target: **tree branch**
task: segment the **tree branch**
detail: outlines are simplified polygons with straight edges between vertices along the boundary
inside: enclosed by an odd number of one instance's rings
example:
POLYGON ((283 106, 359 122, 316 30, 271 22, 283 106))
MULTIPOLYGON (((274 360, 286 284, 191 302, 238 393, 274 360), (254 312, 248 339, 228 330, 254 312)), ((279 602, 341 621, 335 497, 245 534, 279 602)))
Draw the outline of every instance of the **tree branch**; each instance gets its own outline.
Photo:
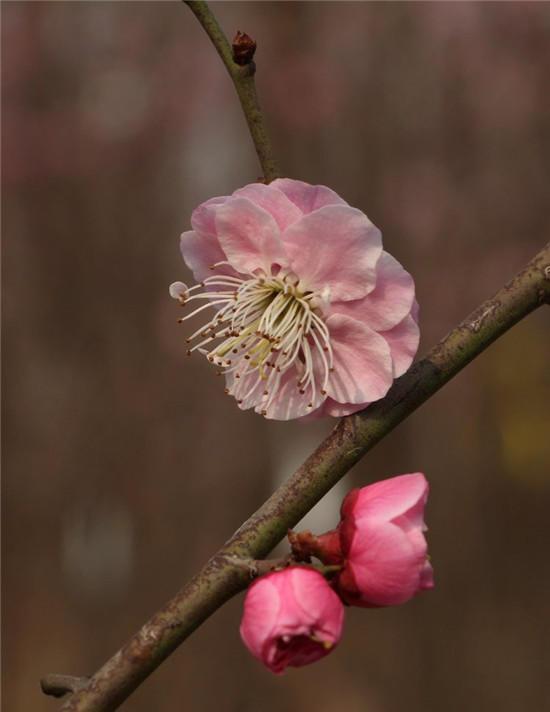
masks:
POLYGON ((254 77, 256 69, 252 57, 255 46, 251 49, 250 59, 243 64, 239 64, 234 61, 234 53, 226 37, 206 2, 199 0, 183 0, 195 15, 206 32, 225 66, 233 82, 239 98, 266 182, 268 183, 280 175, 273 153, 271 143, 260 107, 255 85, 254 77))
POLYGON ((225 602, 248 585, 251 577, 250 569, 239 564, 239 559, 263 558, 284 536, 346 473, 369 450, 508 329, 543 303, 550 303, 550 243, 492 298, 478 308, 395 383, 385 398, 361 412, 341 419, 332 432, 306 461, 231 538, 207 563, 203 569, 79 690, 75 691, 62 707, 62 712, 108 712, 117 708, 146 677, 184 640, 225 602))

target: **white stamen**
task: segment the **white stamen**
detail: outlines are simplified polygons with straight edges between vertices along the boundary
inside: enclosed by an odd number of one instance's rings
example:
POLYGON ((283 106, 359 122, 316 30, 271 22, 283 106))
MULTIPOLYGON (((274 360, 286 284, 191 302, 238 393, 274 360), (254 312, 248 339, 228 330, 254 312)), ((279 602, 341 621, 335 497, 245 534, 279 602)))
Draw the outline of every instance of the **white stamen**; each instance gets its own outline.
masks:
MULTIPOLYGON (((219 368, 221 373, 233 375, 233 383, 229 391, 240 403, 253 399, 252 404, 265 415, 276 400, 283 375, 292 368, 297 387, 309 409, 318 403, 318 395, 326 395, 329 374, 333 367, 333 354, 329 333, 319 307, 325 300, 321 292, 302 292, 297 275, 281 271, 275 276, 251 273, 248 277, 215 274, 206 278, 203 282, 190 288, 182 282, 176 282, 170 286, 170 295, 184 305, 193 300, 208 300, 179 321, 185 321, 212 306, 216 311, 214 317, 188 337, 188 343, 202 337, 187 353, 198 351, 219 368), (201 287, 204 291, 194 294, 190 294, 201 287)), ((213 270, 228 262, 219 262, 212 266, 213 270)))

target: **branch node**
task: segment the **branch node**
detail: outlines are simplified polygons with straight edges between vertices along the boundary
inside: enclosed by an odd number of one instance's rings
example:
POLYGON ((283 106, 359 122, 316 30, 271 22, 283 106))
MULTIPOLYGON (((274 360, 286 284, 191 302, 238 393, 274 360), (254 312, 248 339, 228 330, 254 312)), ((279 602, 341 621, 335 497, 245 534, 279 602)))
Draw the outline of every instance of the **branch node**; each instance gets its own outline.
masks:
POLYGON ((68 675, 52 673, 45 676, 40 682, 41 688, 44 694, 59 698, 69 693, 73 693, 77 692, 85 686, 90 679, 86 677, 77 677, 68 675))

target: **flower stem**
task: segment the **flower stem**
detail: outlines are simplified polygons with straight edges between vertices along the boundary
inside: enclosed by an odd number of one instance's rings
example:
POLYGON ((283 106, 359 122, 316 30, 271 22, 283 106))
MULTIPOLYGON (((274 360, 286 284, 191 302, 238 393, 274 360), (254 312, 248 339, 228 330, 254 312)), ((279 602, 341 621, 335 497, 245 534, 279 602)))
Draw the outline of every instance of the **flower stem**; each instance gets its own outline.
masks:
POLYGON ((342 565, 334 564, 335 565, 313 564, 311 566, 325 576, 330 577, 332 574, 337 573, 342 570, 342 565))
POLYGON ((250 583, 250 570, 231 563, 231 558, 264 558, 294 525, 376 444, 512 326, 541 305, 550 303, 550 242, 509 282, 491 299, 485 302, 434 347, 404 375, 396 381, 387 396, 361 412, 344 418, 306 461, 240 528, 204 568, 81 688, 65 702, 61 712, 109 712, 116 709, 181 643, 224 603, 250 583))
POLYGON ((248 126, 263 173, 266 184, 280 176, 277 164, 274 157, 271 142, 267 130, 264 117, 260 107, 255 84, 255 64, 251 59, 244 64, 239 64, 234 61, 234 54, 228 41, 207 3, 202 0, 184 0, 185 4, 191 9, 208 35, 227 70, 235 86, 248 126))

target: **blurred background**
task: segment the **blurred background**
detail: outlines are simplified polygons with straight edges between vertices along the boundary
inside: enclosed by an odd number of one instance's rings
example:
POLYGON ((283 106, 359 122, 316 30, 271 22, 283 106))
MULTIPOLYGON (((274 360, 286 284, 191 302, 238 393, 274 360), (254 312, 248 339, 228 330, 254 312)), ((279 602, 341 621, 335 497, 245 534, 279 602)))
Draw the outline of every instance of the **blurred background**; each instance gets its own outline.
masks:
MULTIPOLYGON (((205 360, 185 358, 184 332, 176 324, 179 311, 166 292, 170 281, 190 278, 179 256, 178 239, 197 203, 255 181, 261 174, 232 85, 196 19, 180 2, 11 2, 2 4, 4 365, 3 640, 4 704, 12 712, 56 710, 60 703, 41 695, 38 679, 47 672, 91 674, 180 587, 332 427, 333 423, 277 423, 238 410, 205 360)), ((284 175, 329 185, 381 227, 386 247, 415 276, 421 309, 422 353, 513 274, 548 240, 550 151, 550 5, 543 3, 227 3, 213 5, 228 35, 245 30, 257 40, 258 89, 284 175)), ((348 611, 346 635, 337 651, 316 665, 275 678, 250 657, 237 636, 243 597, 235 598, 204 625, 122 707, 132 712, 186 710, 241 712, 322 712, 519 711, 548 709, 548 636, 543 623, 549 612, 550 314, 543 308, 520 323, 371 452, 312 516, 317 528, 334 526, 340 497, 350 487, 404 472, 424 470, 432 485, 427 519, 437 587, 402 608, 348 611)))

